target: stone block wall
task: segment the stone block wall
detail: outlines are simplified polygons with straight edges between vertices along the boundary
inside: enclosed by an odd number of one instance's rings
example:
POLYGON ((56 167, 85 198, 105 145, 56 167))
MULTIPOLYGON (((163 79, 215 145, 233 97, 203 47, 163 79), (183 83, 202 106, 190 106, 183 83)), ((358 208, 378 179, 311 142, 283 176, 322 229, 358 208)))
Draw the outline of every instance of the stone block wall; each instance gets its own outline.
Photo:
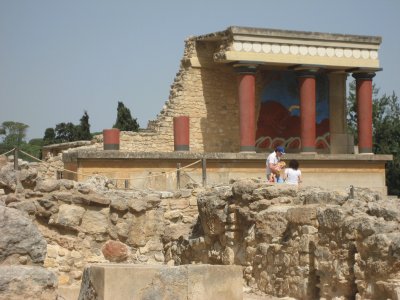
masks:
MULTIPOLYGON (((79 288, 84 266, 89 263, 110 262, 123 262, 135 264, 160 264, 176 265, 174 259, 168 254, 182 236, 188 238, 197 220, 198 214, 196 196, 196 191, 192 189, 183 189, 175 192, 144 190, 115 190, 111 181, 105 177, 97 176, 80 183, 64 179, 45 179, 38 176, 37 164, 26 165, 24 170, 15 171, 11 163, 0 169, 0 186, 2 193, 0 197, 0 208, 18 210, 25 218, 30 220, 38 230, 30 239, 35 241, 41 239, 42 252, 41 261, 44 267, 56 275, 59 287, 67 286, 79 288)), ((5 234, 0 242, 0 247, 11 251, 0 251, 2 261, 15 265, 31 265, 35 257, 28 251, 34 251, 37 247, 27 248, 26 253, 9 241, 21 236, 22 244, 27 244, 28 239, 24 238, 25 230, 20 231, 14 230, 15 237, 5 234)), ((7 225, 1 222, 0 227, 7 225)))
MULTIPOLYGON (((37 178, 38 171, 28 165, 16 172, 10 162, 0 170, 0 208, 6 213, 23 215, 20 220, 0 214, 2 230, 0 245, 0 264, 16 265, 19 273, 39 263, 53 275, 52 294, 58 280, 58 288, 66 287, 79 289, 84 267, 89 263, 115 262, 115 263, 172 265, 193 264, 210 264, 237 265, 242 267, 247 291, 281 297, 288 296, 298 299, 399 299, 400 295, 400 214, 398 199, 386 198, 376 192, 366 189, 354 188, 353 192, 328 190, 312 187, 298 188, 292 185, 267 183, 259 179, 244 179, 203 189, 183 189, 177 192, 146 190, 116 190, 109 178, 94 176, 83 182, 37 178), (36 229, 26 238, 30 221, 36 229), (14 228, 14 224, 20 223, 21 228, 14 228), (22 241, 16 248, 15 240, 22 241)), ((6 269, 9 275, 15 271, 6 269)), ((10 281, 8 277, 0 280, 10 281)))

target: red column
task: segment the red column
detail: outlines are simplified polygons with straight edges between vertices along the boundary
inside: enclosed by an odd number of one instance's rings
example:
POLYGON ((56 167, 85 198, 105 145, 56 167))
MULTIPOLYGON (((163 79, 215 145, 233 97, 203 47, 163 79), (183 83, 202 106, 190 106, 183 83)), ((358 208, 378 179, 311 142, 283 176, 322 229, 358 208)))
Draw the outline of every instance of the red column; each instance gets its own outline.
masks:
POLYGON ((248 66, 240 65, 235 67, 239 75, 238 78, 238 91, 239 103, 240 125, 240 152, 255 152, 255 83, 255 78, 256 66, 248 66))
POLYGON ((189 117, 187 116, 179 116, 173 118, 174 138, 174 151, 189 151, 189 117))
POLYGON ((372 86, 372 79, 376 74, 372 72, 365 72, 363 73, 354 73, 353 76, 356 80, 356 88, 357 110, 358 136, 358 143, 359 153, 372 153, 372 98, 373 89, 372 86))
POLYGON ((103 149, 106 150, 119 150, 120 142, 120 130, 116 128, 111 128, 113 129, 104 129, 103 132, 103 149))
POLYGON ((316 71, 302 71, 297 73, 298 77, 299 88, 300 94, 300 123, 301 127, 300 130, 301 148, 303 153, 315 153, 316 137, 316 71))

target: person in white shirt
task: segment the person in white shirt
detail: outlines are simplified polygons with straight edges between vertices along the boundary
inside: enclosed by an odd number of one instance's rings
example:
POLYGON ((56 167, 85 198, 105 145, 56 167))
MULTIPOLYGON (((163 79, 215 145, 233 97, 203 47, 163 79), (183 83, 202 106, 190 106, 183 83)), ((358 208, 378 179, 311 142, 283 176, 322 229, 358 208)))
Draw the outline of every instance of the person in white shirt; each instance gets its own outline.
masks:
POLYGON ((273 173, 276 177, 279 177, 279 174, 280 168, 278 164, 282 155, 286 154, 285 153, 284 147, 280 146, 279 146, 275 148, 275 151, 268 155, 266 162, 266 170, 267 180, 270 181, 273 173))
POLYGON ((301 172, 299 169, 299 164, 297 160, 294 159, 289 162, 289 167, 285 169, 285 173, 284 177, 285 183, 289 184, 298 185, 302 182, 301 179, 301 172))

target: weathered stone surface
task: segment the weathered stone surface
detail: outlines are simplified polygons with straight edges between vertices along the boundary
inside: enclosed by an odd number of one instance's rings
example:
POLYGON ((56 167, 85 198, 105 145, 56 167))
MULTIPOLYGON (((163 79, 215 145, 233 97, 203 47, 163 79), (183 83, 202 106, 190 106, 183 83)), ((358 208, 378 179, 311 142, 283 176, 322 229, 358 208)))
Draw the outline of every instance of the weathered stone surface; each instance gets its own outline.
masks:
POLYGON ((84 212, 85 214, 85 209, 82 207, 74 205, 63 204, 59 206, 59 211, 54 221, 54 224, 60 225, 65 227, 69 227, 75 229, 76 229, 76 227, 80 225, 84 212))
MULTIPOLYGON (((257 179, 234 180, 232 184, 189 191, 186 198, 180 193, 171 193, 151 191, 114 190, 105 179, 93 184, 66 182, 66 187, 61 180, 59 190, 47 192, 22 189, 17 181, 16 193, 10 193, 10 187, 5 195, 0 195, 0 203, 8 198, 7 204, 27 213, 49 243, 45 266, 57 272, 59 284, 64 287, 76 286, 80 281, 84 266, 89 263, 106 262, 105 257, 117 261, 121 260, 135 264, 139 263, 176 265, 183 264, 236 264, 242 267, 246 288, 256 293, 296 299, 382 299, 395 299, 400 280, 398 269, 400 257, 399 203, 397 199, 387 199, 371 191, 354 188, 354 198, 347 200, 347 193, 313 188, 296 188, 282 184, 270 184, 257 179), (110 241, 124 245, 115 253, 103 251, 110 241)), ((10 253, 1 264, 32 264, 30 254, 10 253)))
POLYGON ((92 194, 84 195, 76 194, 72 196, 72 202, 78 204, 93 205, 104 206, 108 206, 110 203, 110 199, 108 199, 98 194, 92 194))
POLYGON ((118 241, 116 241, 110 240, 105 243, 102 248, 102 252, 105 258, 111 262, 121 262, 126 261, 127 258, 129 253, 128 246, 118 241))
POLYGON ((138 213, 146 211, 147 207, 147 202, 143 199, 131 199, 128 204, 129 208, 134 212, 138 213))
POLYGON ((44 193, 48 193, 59 190, 60 188, 60 183, 58 180, 52 179, 48 179, 44 180, 38 180, 36 186, 35 191, 44 192, 44 193))
POLYGON ((7 164, 0 169, 0 188, 3 189, 6 194, 13 192, 16 190, 17 182, 16 172, 14 170, 12 165, 8 164, 7 164))
POLYGON ((46 253, 46 241, 40 232, 34 224, 17 210, 0 206, 0 263, 5 260, 10 256, 15 254, 20 255, 28 255, 30 259, 33 263, 43 263, 46 253))
POLYGON ((309 225, 317 225, 317 206, 308 206, 304 207, 296 207, 288 209, 287 214, 286 216, 289 222, 293 224, 304 225, 308 224, 309 225))
POLYGON ((74 188, 76 182, 72 180, 64 179, 60 179, 59 181, 60 183, 60 187, 62 187, 67 190, 70 190, 74 188))
POLYGON ((145 213, 141 213, 141 214, 136 215, 132 218, 128 232, 127 244, 130 245, 136 246, 136 247, 140 246, 144 246, 146 243, 146 230, 145 226, 146 222, 146 217, 145 213))
POLYGON ((9 208, 14 208, 28 215, 33 215, 37 212, 37 208, 34 201, 28 200, 24 201, 18 202, 13 202, 8 205, 9 208))
POLYGON ((84 272, 79 299, 81 300, 102 299, 106 300, 133 299, 179 299, 198 300, 202 299, 239 300, 243 299, 242 278, 242 272, 240 267, 234 266, 189 265, 174 267, 143 265, 95 265, 87 267, 84 272), (103 280, 107 277, 107 281, 103 280), (118 289, 118 293, 114 292, 118 289))
POLYGON ((22 185, 25 189, 34 189, 34 188, 36 184, 36 180, 38 173, 37 169, 35 168, 28 168, 26 169, 22 169, 18 174, 18 178, 22 185))
POLYGON ((272 242, 274 238, 278 238, 282 237, 286 230, 287 229, 288 221, 286 217, 287 208, 282 207, 281 209, 268 209, 261 212, 257 215, 256 222, 256 236, 263 241, 272 242))
POLYGON ((23 201, 22 195, 16 194, 9 194, 5 196, 4 200, 6 205, 9 205, 10 203, 23 201))
POLYGON ((205 233, 208 235, 217 235, 222 233, 226 230, 224 224, 226 221, 226 214, 224 210, 227 203, 226 201, 219 198, 215 195, 211 193, 199 195, 198 200, 199 217, 202 221, 201 224, 205 233))
POLYGON ((344 192, 332 191, 328 191, 321 188, 314 187, 312 188, 303 189, 299 194, 299 199, 305 204, 331 204, 341 205, 345 203, 348 199, 348 194, 344 192))
POLYGON ((81 230, 86 233, 93 234, 101 233, 105 233, 107 232, 108 222, 108 218, 109 208, 97 209, 93 208, 95 207, 91 207, 87 209, 83 215, 81 225, 81 230))
POLYGON ((242 180, 234 182, 232 186, 232 190, 233 196, 238 197, 245 201, 254 201, 253 196, 253 192, 256 188, 257 190, 258 185, 257 183, 250 179, 245 179, 247 180, 242 180))
POLYGON ((0 266, 0 299, 17 300, 35 299, 52 300, 57 300, 57 279, 54 273, 42 267, 34 266, 0 266))
POLYGON ((128 210, 128 201, 126 199, 119 197, 113 197, 111 200, 111 202, 110 207, 114 209, 119 211, 123 211, 128 210))
POLYGON ((72 193, 68 192, 56 192, 51 194, 53 200, 58 201, 60 201, 68 203, 72 203, 72 193))

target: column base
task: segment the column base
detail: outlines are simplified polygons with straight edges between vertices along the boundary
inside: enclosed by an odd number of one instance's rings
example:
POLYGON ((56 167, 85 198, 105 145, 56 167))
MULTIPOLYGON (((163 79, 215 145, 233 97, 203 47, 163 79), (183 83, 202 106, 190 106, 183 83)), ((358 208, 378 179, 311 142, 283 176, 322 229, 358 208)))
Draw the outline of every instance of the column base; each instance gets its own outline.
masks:
POLYGON ((308 154, 306 153, 316 154, 316 150, 315 147, 302 147, 301 149, 301 153, 308 154))
POLYGON ((189 151, 189 145, 175 145, 174 147, 174 151, 189 151))
POLYGON ((240 146, 240 152, 256 152, 255 150, 255 146, 240 146))
POLYGON ((360 148, 359 146, 359 154, 373 154, 372 148, 360 148))

